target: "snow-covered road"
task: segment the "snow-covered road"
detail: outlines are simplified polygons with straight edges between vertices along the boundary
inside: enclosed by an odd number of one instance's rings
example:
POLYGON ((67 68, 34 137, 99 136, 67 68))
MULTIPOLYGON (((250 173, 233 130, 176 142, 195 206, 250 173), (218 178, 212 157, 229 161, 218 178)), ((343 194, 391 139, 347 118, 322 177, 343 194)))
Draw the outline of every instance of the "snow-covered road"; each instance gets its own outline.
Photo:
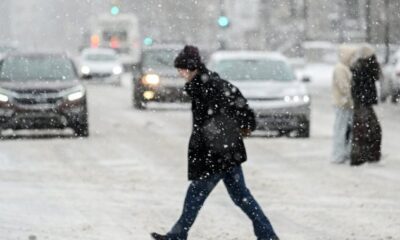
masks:
MULTIPOLYGON (((130 90, 128 86, 119 87, 91 85, 89 89, 89 107, 91 136, 87 139, 43 137, 29 138, 22 137, 5 139, 0 142, 0 240, 28 239, 32 235, 38 239, 61 240, 73 239, 92 240, 150 240, 149 231, 166 232, 180 214, 184 196, 188 183, 186 179, 186 153, 191 124, 191 116, 186 106, 182 108, 170 108, 157 105, 146 111, 136 111, 131 106, 130 90)), ((342 165, 329 164, 333 118, 333 113, 330 104, 330 90, 321 86, 313 89, 311 139, 253 137, 246 140, 249 159, 243 166, 248 186, 268 215, 277 232, 283 240, 338 239, 361 240, 400 239, 400 135, 400 107, 388 103, 378 106, 377 111, 383 127, 383 163, 353 167, 342 165)), ((242 212, 234 206, 221 183, 211 195, 193 227, 190 237, 197 240, 245 240, 254 239, 250 222, 242 212)))

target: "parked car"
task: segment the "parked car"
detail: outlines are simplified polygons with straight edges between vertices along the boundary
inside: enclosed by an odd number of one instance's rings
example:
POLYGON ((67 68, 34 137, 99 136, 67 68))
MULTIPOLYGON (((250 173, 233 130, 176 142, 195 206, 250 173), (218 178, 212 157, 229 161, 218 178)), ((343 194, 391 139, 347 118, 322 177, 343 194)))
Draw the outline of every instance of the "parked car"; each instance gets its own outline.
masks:
POLYGON ((381 79, 380 88, 380 97, 382 101, 387 101, 385 100, 389 97, 393 103, 396 103, 400 101, 400 49, 399 51, 395 53, 387 65, 383 67, 383 79, 381 79))
POLYGON ((31 53, 33 54, 15 54, 9 55, 0 61, 0 130, 9 129, 17 130, 22 129, 45 129, 54 128, 61 129, 69 127, 72 128, 77 136, 85 137, 89 135, 88 120, 88 113, 86 95, 86 90, 79 80, 74 64, 70 58, 62 54, 31 53))
POLYGON ((257 51, 230 51, 225 52, 217 52, 210 57, 210 61, 208 67, 220 74, 222 78, 226 79, 234 84, 248 100, 250 105, 256 112, 257 130, 266 131, 273 131, 277 132, 281 135, 292 135, 305 138, 310 137, 310 98, 305 83, 297 79, 286 57, 278 53, 257 51))
POLYGON ((83 79, 91 80, 95 80, 112 84, 119 85, 121 80, 121 75, 123 71, 123 66, 116 53, 113 49, 103 48, 90 48, 82 50, 81 55, 79 60, 80 72, 83 79))
POLYGON ((133 76, 133 106, 136 108, 141 109, 145 108, 148 102, 183 102, 188 101, 188 97, 183 89, 185 82, 178 74, 176 69, 174 67, 173 61, 181 49, 179 46, 162 45, 160 46, 153 46, 144 50, 142 54, 142 60, 139 66, 138 72, 133 76))

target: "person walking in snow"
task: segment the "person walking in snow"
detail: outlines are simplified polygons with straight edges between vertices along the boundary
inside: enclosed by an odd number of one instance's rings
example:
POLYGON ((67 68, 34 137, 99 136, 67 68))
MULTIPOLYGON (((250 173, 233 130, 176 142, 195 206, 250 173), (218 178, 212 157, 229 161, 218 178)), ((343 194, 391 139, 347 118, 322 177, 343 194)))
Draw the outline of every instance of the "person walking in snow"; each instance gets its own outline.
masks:
POLYGON ((246 100, 237 87, 220 78, 218 74, 207 69, 202 62, 198 49, 193 46, 185 46, 176 58, 174 64, 181 76, 186 80, 185 90, 192 100, 192 111, 193 123, 192 132, 189 143, 188 158, 188 177, 190 181, 181 216, 169 232, 164 235, 156 233, 150 234, 155 240, 187 240, 188 233, 205 201, 218 182, 223 181, 233 202, 250 218, 253 224, 254 232, 258 240, 274 240, 278 239, 268 219, 246 186, 241 164, 247 160, 243 137, 249 135, 251 131, 255 129, 255 117, 253 112, 249 107, 246 100))
POLYGON ((333 131, 333 145, 331 162, 340 164, 350 160, 351 144, 351 135, 353 112, 353 102, 351 94, 352 75, 350 68, 351 61, 356 51, 356 47, 344 44, 339 47, 339 61, 334 68, 332 86, 332 92, 335 115, 333 131))
POLYGON ((375 83, 381 78, 381 69, 373 47, 367 44, 364 44, 357 49, 351 68, 352 76, 352 86, 351 91, 354 104, 353 133, 351 157, 350 165, 360 165, 366 162, 376 162, 380 161, 381 155, 381 150, 382 132, 381 127, 373 108, 378 102, 378 97, 375 83))

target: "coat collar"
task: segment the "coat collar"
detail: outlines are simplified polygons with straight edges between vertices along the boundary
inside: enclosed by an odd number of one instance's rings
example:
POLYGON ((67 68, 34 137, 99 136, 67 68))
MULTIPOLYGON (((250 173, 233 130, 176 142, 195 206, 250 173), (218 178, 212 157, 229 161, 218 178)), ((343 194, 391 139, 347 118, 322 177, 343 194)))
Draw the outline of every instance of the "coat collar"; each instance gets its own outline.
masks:
POLYGON ((209 80, 211 73, 208 69, 204 67, 205 68, 200 68, 198 72, 191 81, 188 81, 185 85, 185 90, 189 96, 193 97, 201 93, 201 87, 209 80))

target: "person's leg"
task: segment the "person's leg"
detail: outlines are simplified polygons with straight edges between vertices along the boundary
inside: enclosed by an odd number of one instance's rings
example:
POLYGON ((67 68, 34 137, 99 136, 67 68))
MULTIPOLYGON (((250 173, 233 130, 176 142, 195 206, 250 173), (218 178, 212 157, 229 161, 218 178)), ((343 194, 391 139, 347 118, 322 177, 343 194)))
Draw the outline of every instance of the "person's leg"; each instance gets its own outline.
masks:
POLYGON ((179 219, 176 223, 168 233, 167 236, 176 236, 176 239, 183 240, 187 238, 187 234, 194 222, 203 204, 208 196, 220 180, 221 176, 219 175, 215 175, 203 180, 193 180, 189 186, 186 196, 182 213, 179 219))
POLYGON ((382 132, 379 121, 372 106, 367 110, 369 111, 368 116, 368 120, 369 138, 368 136, 369 142, 369 152, 368 159, 367 157, 368 162, 377 162, 380 160, 381 156, 381 148, 382 132))
POLYGON ((350 161, 351 155, 352 140, 352 136, 353 114, 353 110, 351 109, 346 109, 345 112, 346 125, 347 125, 346 129, 345 140, 345 152, 344 159, 350 161))
POLYGON ((277 235, 276 235, 270 222, 263 212, 261 208, 257 202, 251 194, 249 190, 246 186, 242 170, 243 169, 239 166, 233 169, 225 174, 223 178, 224 183, 227 189, 230 196, 235 204, 242 209, 242 210, 251 220, 253 224, 255 234, 259 240, 274 240, 278 239, 277 235))
POLYGON ((333 131, 333 139, 332 158, 332 162, 335 163, 341 163, 345 162, 348 148, 346 142, 346 134, 348 127, 349 116, 343 108, 336 107, 334 108, 335 112, 335 115, 333 131))

